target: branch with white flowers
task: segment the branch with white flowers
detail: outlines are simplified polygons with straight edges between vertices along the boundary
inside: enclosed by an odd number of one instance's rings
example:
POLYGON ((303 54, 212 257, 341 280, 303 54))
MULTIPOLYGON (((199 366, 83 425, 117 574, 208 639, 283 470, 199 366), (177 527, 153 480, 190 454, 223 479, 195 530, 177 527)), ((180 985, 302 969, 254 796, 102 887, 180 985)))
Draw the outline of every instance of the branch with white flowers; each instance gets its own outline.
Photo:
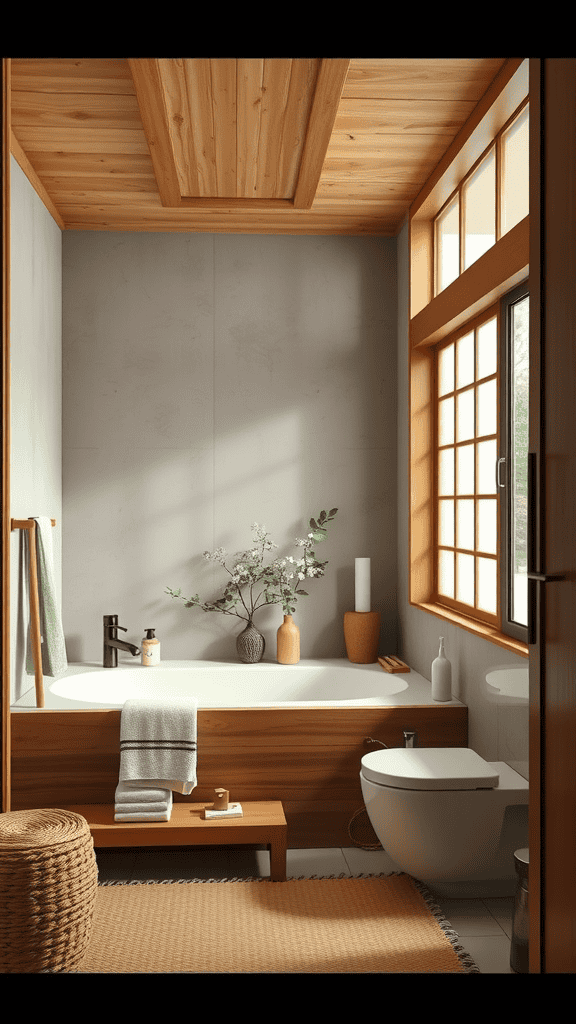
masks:
POLYGON ((333 508, 330 512, 322 511, 317 518, 309 521, 310 531, 305 539, 295 539, 295 545, 304 550, 300 559, 289 556, 265 563, 266 554, 279 546, 272 541, 265 528, 255 522, 252 527, 253 546, 249 549, 232 556, 232 563, 228 565, 229 554, 221 547, 212 552, 203 552, 207 560, 219 563, 230 577, 220 598, 214 601, 201 601, 198 595, 187 598, 183 597, 181 589, 175 590, 166 587, 166 593, 170 596, 184 601, 185 607, 198 607, 207 612, 217 611, 251 622, 256 611, 261 607, 278 604, 282 605, 284 614, 294 614, 298 596, 309 596, 300 584, 307 579, 322 577, 328 562, 318 560, 314 550, 315 545, 326 540, 328 524, 335 518, 338 508, 333 508))

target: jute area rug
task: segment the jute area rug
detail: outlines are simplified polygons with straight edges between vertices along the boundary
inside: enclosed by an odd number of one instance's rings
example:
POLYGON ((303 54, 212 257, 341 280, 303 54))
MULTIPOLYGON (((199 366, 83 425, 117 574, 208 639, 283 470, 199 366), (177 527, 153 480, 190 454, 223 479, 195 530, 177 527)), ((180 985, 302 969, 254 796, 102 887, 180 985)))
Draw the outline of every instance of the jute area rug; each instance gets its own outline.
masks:
POLYGON ((356 877, 291 879, 277 883, 262 879, 211 881, 155 882, 99 885, 89 947, 78 973, 480 973, 424 887, 406 874, 356 877))

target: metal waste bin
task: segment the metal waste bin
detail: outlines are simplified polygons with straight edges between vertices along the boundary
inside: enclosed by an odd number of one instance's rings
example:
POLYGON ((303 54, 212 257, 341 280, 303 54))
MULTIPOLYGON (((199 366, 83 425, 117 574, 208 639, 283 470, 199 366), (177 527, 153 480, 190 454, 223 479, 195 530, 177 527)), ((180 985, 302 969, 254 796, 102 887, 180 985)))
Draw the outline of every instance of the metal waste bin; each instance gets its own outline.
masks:
POLYGON ((525 848, 515 851, 514 856, 515 867, 518 877, 518 882, 514 905, 513 924, 510 958, 510 966, 516 973, 529 973, 528 939, 529 935, 529 898, 528 885, 529 863, 529 850, 525 848))

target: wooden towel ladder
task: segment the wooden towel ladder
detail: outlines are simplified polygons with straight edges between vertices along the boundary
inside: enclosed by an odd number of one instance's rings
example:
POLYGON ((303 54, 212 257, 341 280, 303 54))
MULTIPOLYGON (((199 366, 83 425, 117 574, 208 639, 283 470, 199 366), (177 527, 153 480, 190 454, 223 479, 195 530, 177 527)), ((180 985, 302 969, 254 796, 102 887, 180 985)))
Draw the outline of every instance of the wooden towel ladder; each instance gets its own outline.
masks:
MULTIPOLYGON (((35 672, 36 706, 40 708, 44 708, 44 693, 41 642, 39 597, 36 549, 36 521, 32 519, 21 520, 11 519, 11 531, 18 529, 29 531, 29 579, 30 601, 30 622, 32 650, 35 672)), ((51 519, 52 526, 56 526, 56 519, 51 519)))

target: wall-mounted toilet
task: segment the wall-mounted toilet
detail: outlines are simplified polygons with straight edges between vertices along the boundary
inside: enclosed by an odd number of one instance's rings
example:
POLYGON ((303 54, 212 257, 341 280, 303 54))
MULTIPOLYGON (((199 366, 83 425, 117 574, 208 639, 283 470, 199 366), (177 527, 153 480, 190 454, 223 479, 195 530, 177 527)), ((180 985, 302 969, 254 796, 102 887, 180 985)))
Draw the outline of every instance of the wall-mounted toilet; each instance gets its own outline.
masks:
POLYGON ((514 850, 528 845, 528 781, 503 762, 487 762, 470 748, 387 748, 370 752, 362 757, 360 776, 363 796, 369 818, 383 848, 398 868, 427 884, 441 896, 490 896, 513 895, 516 885, 514 850))

